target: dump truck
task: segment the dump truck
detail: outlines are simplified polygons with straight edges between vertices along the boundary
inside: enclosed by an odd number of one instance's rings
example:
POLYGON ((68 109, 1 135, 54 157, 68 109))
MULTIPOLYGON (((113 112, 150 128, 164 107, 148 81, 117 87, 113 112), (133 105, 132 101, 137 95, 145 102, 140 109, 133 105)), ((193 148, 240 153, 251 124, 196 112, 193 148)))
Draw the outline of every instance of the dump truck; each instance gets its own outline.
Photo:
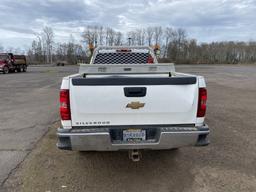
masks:
POLYGON ((12 53, 0 53, 0 72, 6 74, 10 72, 26 72, 27 70, 27 65, 26 56, 24 55, 15 55, 12 53))

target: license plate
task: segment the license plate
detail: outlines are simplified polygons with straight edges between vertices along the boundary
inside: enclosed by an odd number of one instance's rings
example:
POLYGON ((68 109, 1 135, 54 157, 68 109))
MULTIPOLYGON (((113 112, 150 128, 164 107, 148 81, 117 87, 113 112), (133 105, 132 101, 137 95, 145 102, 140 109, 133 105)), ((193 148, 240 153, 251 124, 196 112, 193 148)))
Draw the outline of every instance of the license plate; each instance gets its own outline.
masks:
POLYGON ((146 140, 146 130, 136 129, 126 129, 128 130, 123 130, 123 141, 126 141, 133 142, 146 140))

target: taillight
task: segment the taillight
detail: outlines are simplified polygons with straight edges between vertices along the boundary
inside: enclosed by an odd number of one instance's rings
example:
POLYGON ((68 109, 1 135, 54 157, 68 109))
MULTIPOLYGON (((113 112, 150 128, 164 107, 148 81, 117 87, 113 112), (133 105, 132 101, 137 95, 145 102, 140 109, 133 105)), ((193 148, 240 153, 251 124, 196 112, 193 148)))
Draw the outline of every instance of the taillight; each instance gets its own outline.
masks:
POLYGON ((70 104, 69 94, 69 90, 65 89, 62 89, 60 92, 60 112, 61 120, 71 120, 70 104))
POLYGON ((206 112, 206 106, 207 96, 207 92, 206 88, 199 88, 198 104, 197 117, 204 117, 206 112))
POLYGON ((147 59, 147 63, 150 64, 154 63, 154 60, 152 56, 150 54, 147 59))

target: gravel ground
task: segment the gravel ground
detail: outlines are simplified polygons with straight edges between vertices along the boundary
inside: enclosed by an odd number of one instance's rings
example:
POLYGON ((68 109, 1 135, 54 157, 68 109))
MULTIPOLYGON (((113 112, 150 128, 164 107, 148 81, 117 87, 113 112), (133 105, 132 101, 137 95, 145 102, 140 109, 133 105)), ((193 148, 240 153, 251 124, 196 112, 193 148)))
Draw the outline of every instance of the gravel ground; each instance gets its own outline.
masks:
POLYGON ((59 121, 52 125, 48 133, 37 143, 35 148, 9 177, 3 186, 3 190, 8 191, 101 191, 163 191, 206 192, 210 191, 215 192, 256 191, 256 125, 255 121, 256 113, 256 66, 248 65, 242 66, 210 65, 186 66, 177 66, 177 71, 203 75, 207 79, 208 93, 209 95, 207 117, 206 121, 211 129, 210 140, 211 138, 211 145, 202 148, 192 147, 182 148, 176 151, 144 151, 142 160, 138 163, 134 163, 129 160, 126 152, 83 152, 61 151, 55 148, 56 140, 55 129, 59 126, 59 121))
POLYGON ((61 67, 33 67, 29 66, 27 73, 20 73, 0 74, 0 152, 0 189, 11 174, 33 149, 39 140, 47 131, 49 126, 54 122, 59 121, 58 112, 58 96, 60 83, 63 76, 76 72, 78 68, 73 66, 61 67))

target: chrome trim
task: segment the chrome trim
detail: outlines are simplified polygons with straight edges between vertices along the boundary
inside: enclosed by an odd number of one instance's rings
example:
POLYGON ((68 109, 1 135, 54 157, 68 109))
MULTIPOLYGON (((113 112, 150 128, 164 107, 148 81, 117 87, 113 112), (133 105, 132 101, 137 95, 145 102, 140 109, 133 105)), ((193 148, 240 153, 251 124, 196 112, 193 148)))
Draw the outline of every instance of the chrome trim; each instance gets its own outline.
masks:
MULTIPOLYGON (((106 128, 100 132, 100 131, 95 132, 95 129, 85 129, 90 132, 74 132, 62 132, 58 131, 58 137, 69 137, 71 142, 71 146, 72 150, 85 151, 111 151, 131 149, 153 149, 151 150, 166 149, 177 148, 185 146, 192 146, 196 145, 198 141, 199 135, 209 135, 209 130, 207 125, 200 127, 170 127, 160 128, 160 135, 159 139, 154 142, 150 141, 146 141, 135 143, 120 142, 115 142, 111 141, 111 137, 109 132, 106 128)), ((97 128, 98 130, 101 128, 97 128)))

